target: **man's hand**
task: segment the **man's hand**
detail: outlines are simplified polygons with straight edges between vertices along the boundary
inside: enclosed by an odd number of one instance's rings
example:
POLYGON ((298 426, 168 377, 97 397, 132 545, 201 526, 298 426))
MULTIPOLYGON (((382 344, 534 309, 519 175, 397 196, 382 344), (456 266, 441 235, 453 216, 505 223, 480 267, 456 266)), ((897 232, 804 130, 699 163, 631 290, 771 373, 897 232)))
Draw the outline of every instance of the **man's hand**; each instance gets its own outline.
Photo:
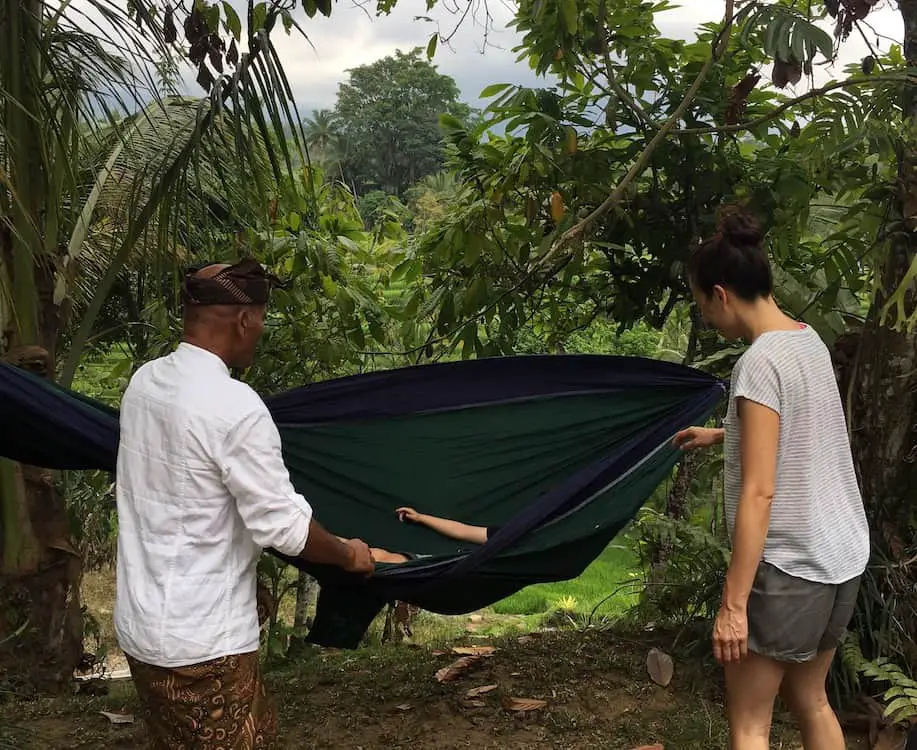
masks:
POLYGON ((413 507, 401 507, 396 509, 396 512, 401 522, 418 523, 420 520, 422 514, 418 513, 413 507))
POLYGON ((692 426, 677 433, 673 440, 673 445, 684 450, 691 450, 699 448, 707 448, 719 443, 723 442, 724 432, 723 428, 711 428, 692 426))
POLYGON ((366 543, 358 539, 349 539, 344 542, 351 552, 351 558, 347 565, 344 566, 344 570, 351 573, 362 574, 368 576, 374 572, 375 568, 375 562, 369 547, 366 543))
POLYGON ((722 664, 740 662, 747 656, 748 628, 746 609, 731 608, 724 604, 720 609, 714 624, 713 635, 713 650, 716 660, 722 664))

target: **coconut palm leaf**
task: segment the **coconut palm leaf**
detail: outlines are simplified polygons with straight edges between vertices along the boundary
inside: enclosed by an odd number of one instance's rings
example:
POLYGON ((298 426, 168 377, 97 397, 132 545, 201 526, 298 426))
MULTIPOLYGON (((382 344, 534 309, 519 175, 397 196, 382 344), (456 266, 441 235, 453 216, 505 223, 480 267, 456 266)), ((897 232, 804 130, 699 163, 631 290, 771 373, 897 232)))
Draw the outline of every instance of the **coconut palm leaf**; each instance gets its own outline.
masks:
MULTIPOLYGON (((52 8, 39 0, 1 0, 0 19, 15 19, 11 27, 28 28, 35 78, 24 82, 15 75, 12 55, 0 54, 0 94, 4 104, 0 121, 0 206, 13 241, 0 270, 0 285, 17 307, 34 307, 38 298, 34 268, 48 255, 58 282, 57 303, 66 296, 80 298, 92 291, 63 376, 67 381, 94 319, 121 270, 136 259, 166 268, 173 264, 182 228, 212 244, 225 228, 226 217, 251 204, 252 192, 259 194, 262 216, 268 216, 268 198, 296 165, 309 161, 291 91, 267 32, 285 9, 275 4, 260 12, 250 6, 247 53, 234 55, 233 72, 222 74, 222 59, 209 54, 210 78, 198 77, 211 90, 208 99, 192 101, 160 98, 155 79, 155 64, 171 59, 175 49, 151 3, 131 11, 101 0, 52 8), (82 284, 76 281, 82 271, 90 271, 82 284), (39 159, 28 159, 29 145, 39 159), (35 184, 17 177, 27 173, 35 184)), ((35 313, 29 325, 13 322, 21 340, 38 337, 35 313)), ((22 42, 11 33, 4 40, 21 52, 22 42)), ((238 221, 251 223, 251 210, 238 221)))
MULTIPOLYGON (((68 255, 79 263, 73 294, 77 311, 85 310, 99 285, 129 221, 131 208, 152 194, 159 179, 175 154, 191 136, 202 111, 209 107, 210 101, 172 97, 150 104, 142 114, 126 119, 117 129, 126 131, 123 136, 105 139, 101 145, 110 151, 104 161, 96 155, 90 159, 93 165, 102 163, 69 242, 68 255)), ((167 277, 171 269, 188 261, 188 247, 195 248, 195 255, 210 255, 229 232, 255 222, 257 207, 264 197, 256 195, 255 184, 272 185, 264 144, 259 141, 249 146, 252 152, 251 164, 258 168, 256 180, 251 172, 234 169, 224 155, 235 153, 234 133, 227 118, 222 116, 205 135, 189 175, 195 181, 185 192, 184 208, 167 254, 156 252, 159 218, 152 220, 147 232, 138 237, 123 267, 125 273, 143 266, 155 276, 167 277), (157 268, 156 259, 166 262, 157 268)))

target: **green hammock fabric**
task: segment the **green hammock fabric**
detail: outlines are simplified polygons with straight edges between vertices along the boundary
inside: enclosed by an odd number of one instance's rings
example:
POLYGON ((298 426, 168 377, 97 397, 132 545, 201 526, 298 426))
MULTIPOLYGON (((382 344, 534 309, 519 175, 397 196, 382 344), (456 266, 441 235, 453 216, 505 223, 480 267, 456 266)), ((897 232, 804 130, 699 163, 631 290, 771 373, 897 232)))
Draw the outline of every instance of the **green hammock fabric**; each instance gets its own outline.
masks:
MULTIPOLYGON (((340 425, 334 424, 280 428, 287 461, 294 483, 321 512, 323 525, 342 536, 359 536, 372 545, 422 554, 443 555, 462 553, 472 548, 422 527, 401 523, 393 512, 399 505, 412 505, 425 513, 459 519, 478 525, 503 525, 526 504, 574 472, 599 460, 646 425, 664 415, 668 404, 664 394, 632 393, 626 401, 613 394, 552 398, 492 407, 340 425)), ((631 517, 646 496, 642 490, 655 488, 671 468, 671 451, 665 450, 632 479, 640 484, 631 490, 626 483, 606 493, 578 513, 529 534, 501 557, 508 559, 545 551, 565 542, 579 543, 598 527, 615 526, 631 517)))
MULTIPOLYGON (((708 418, 724 393, 724 384, 709 375, 674 364, 637 358, 572 355, 547 357, 515 357, 423 366, 337 379, 265 398, 281 434, 285 459, 295 486, 310 501, 323 525, 337 535, 362 538, 371 545, 424 557, 401 565, 381 566, 369 581, 274 554, 316 575, 323 586, 319 610, 310 638, 326 645, 355 646, 370 620, 386 601, 400 599, 436 612, 461 613, 484 607, 532 583, 570 579, 580 574, 634 515, 671 471, 680 456, 670 443, 676 429, 708 418), (464 545, 422 527, 400 523, 393 510, 401 505, 476 525, 500 527, 483 546, 464 545)), ((13 368, 0 365, 0 455, 48 468, 115 469, 119 415, 108 407, 50 385, 13 368)))

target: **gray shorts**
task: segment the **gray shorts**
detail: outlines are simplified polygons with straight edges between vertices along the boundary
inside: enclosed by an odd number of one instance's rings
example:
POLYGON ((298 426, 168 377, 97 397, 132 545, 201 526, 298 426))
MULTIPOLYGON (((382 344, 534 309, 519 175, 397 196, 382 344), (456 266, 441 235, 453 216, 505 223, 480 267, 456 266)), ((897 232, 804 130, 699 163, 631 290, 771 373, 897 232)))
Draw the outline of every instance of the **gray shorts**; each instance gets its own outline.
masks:
POLYGON ((803 662, 811 660, 819 653, 836 648, 842 641, 855 609, 860 583, 860 577, 835 585, 812 582, 792 576, 763 561, 757 571, 748 602, 749 651, 780 661, 803 662))

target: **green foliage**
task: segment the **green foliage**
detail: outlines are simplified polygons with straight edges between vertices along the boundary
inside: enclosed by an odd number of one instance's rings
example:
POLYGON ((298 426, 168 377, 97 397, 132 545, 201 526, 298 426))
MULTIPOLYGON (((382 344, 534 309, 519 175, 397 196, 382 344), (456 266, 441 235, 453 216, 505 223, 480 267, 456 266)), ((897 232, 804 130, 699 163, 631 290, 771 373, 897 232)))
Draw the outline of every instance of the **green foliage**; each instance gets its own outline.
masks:
POLYGON ((359 212, 366 226, 372 228, 386 221, 393 221, 401 225, 410 224, 411 214, 408 208, 395 196, 380 190, 373 190, 359 197, 358 204, 359 212))
MULTIPOLYGON (((603 316, 626 328, 638 320, 658 328, 687 296, 683 268, 690 247, 712 231, 716 208, 727 200, 752 205, 764 224, 776 268, 778 301, 815 328, 830 344, 852 322, 862 318, 891 236, 904 227, 888 209, 903 132, 900 126, 903 61, 899 48, 875 61, 881 75, 850 68, 848 78, 796 102, 758 84, 757 72, 774 54, 782 64, 808 71, 817 60, 834 56, 831 41, 815 24, 825 10, 816 4, 803 11, 789 3, 747 4, 740 9, 728 51, 701 86, 676 135, 662 142, 617 209, 593 220, 582 238, 545 263, 559 240, 601 209, 610 189, 634 163, 704 63, 720 30, 715 23, 701 26, 696 42, 662 38, 654 19, 667 5, 634 2, 522 3, 514 20, 524 39, 518 51, 540 73, 552 75, 558 84, 538 89, 496 83, 481 92, 491 101, 480 124, 472 125, 444 116, 451 164, 463 183, 450 211, 419 238, 416 253, 424 259, 429 317, 435 339, 464 356, 492 356, 515 351, 515 331, 541 318, 541 331, 568 331, 603 316)), ((890 319, 906 324, 904 285, 884 305, 890 319)))
POLYGON ((67 507, 70 518, 70 527, 74 542, 83 557, 84 570, 98 570, 113 567, 116 556, 116 543, 118 526, 113 484, 107 472, 67 472, 61 488, 67 501, 67 507))
POLYGON ((441 171, 444 160, 442 137, 438 124, 439 115, 446 114, 462 119, 470 115, 470 108, 458 101, 459 91, 452 77, 438 73, 433 65, 421 57, 420 48, 404 53, 396 50, 395 55, 349 70, 349 82, 340 84, 333 119, 337 142, 342 150, 339 156, 344 181, 359 194, 375 188, 399 196, 409 187, 427 175, 441 171))
MULTIPOLYGON (((773 110, 779 96, 754 88, 736 100, 735 87, 766 58, 753 44, 776 18, 786 26, 792 49, 799 41, 811 59, 812 44, 827 53, 819 31, 789 7, 739 19, 740 28, 727 55, 701 87, 682 133, 661 143, 618 209, 594 221, 585 237, 554 264, 538 265, 559 239, 602 206, 613 183, 624 176, 706 58, 718 29, 706 25, 695 43, 661 38, 653 20, 665 4, 609 3, 607 27, 599 23, 605 3, 576 4, 578 19, 574 33, 561 4, 522 3, 515 22, 525 36, 521 48, 540 72, 551 72, 558 80, 556 87, 535 89, 498 83, 482 92, 491 99, 483 122, 474 128, 444 117, 452 165, 465 184, 452 211, 420 238, 418 253, 423 255, 437 335, 477 356, 513 352, 515 330, 541 320, 540 330, 570 331, 603 316, 626 328, 640 320, 657 329, 688 295, 682 270, 690 247, 712 231, 716 207, 729 200, 747 202, 760 213, 779 272, 779 301, 819 330, 830 342, 846 326, 846 316, 860 314, 867 270, 857 249, 875 244, 877 208, 869 213, 860 173, 865 169, 887 175, 887 161, 878 166, 869 148, 893 141, 894 103, 879 80, 873 81, 889 117, 874 125, 869 117, 855 120, 874 136, 855 144, 827 139, 816 116, 794 136, 792 115, 763 120, 744 138, 718 133, 718 123, 743 114, 751 122, 773 110), (866 220, 832 224, 821 219, 829 209, 842 216, 853 203, 866 220), (817 219, 812 221, 812 203, 824 204, 817 219)), ((849 95, 840 90, 829 98, 837 124, 849 95)))
POLYGON ((295 633, 293 628, 280 617, 280 603, 295 591, 297 580, 296 570, 271 555, 262 555, 259 561, 257 570, 259 585, 263 585, 269 596, 275 605, 261 631, 261 648, 266 657, 272 661, 282 657, 287 651, 292 636, 304 634, 295 633))
POLYGON ((242 248, 272 268, 286 283, 286 288, 274 291, 265 335, 255 364, 244 377, 258 391, 267 393, 330 377, 352 374, 370 367, 395 364, 399 361, 383 353, 402 344, 402 333, 392 313, 412 286, 386 296, 389 279, 402 256, 399 241, 404 235, 399 224, 390 215, 378 225, 375 233, 367 232, 351 194, 338 183, 323 181, 321 174, 313 170, 301 182, 291 181, 277 207, 276 218, 269 230, 249 229, 239 240, 241 247, 230 249, 235 255, 242 248), (317 214, 312 213, 311 206, 318 206, 317 214))
POLYGON ((865 658, 855 636, 851 634, 839 649, 843 665, 853 675, 861 676, 881 685, 887 685, 881 696, 885 704, 884 712, 886 717, 893 722, 911 721, 917 718, 917 681, 907 674, 896 664, 887 658, 881 657, 871 661, 865 658))
POLYGON ((570 317, 565 321, 560 321, 556 315, 553 319, 537 314, 530 324, 519 328, 512 342, 513 350, 518 354, 540 354, 557 352, 627 356, 654 357, 658 354, 661 341, 660 332, 641 322, 630 328, 623 329, 607 319, 597 317, 590 320, 591 316, 583 314, 577 315, 571 311, 570 317))
POLYGON ((632 535, 635 540, 640 563, 644 572, 645 586, 634 612, 641 621, 684 626, 696 620, 712 620, 719 610, 725 573, 729 559, 728 549, 715 535, 695 523, 673 519, 646 507, 640 513, 634 523, 632 535))

